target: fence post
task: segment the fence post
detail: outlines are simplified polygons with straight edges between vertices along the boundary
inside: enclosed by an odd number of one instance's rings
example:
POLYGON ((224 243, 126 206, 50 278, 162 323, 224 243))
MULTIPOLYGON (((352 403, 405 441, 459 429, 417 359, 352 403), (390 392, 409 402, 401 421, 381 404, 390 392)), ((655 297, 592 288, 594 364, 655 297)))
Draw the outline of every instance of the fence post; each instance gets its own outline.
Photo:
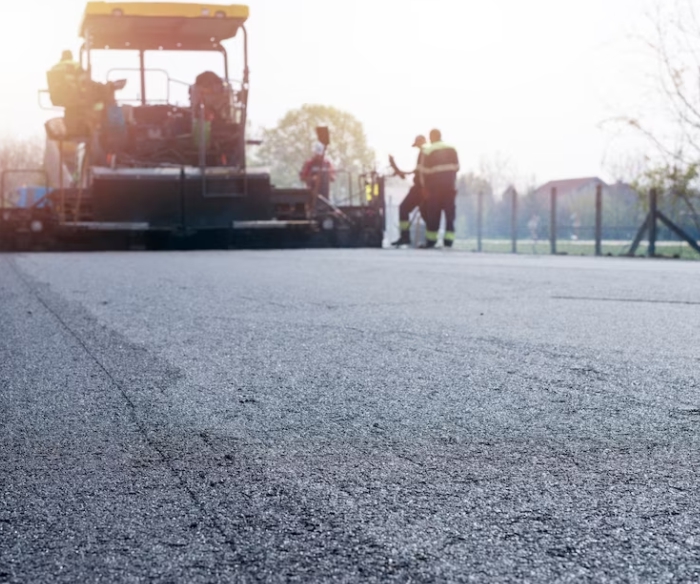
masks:
POLYGON ((552 187, 551 192, 550 215, 550 244, 551 254, 556 254, 556 246, 557 238, 556 234, 557 230, 556 217, 556 207, 557 191, 556 187, 552 187))
POLYGON ((595 203, 595 256, 602 256, 602 185, 598 184, 596 188, 595 203))
POLYGON ((511 223, 512 249, 512 254, 517 254, 517 246, 518 224, 518 194, 516 189, 512 187, 511 192, 512 190, 511 223))
POLYGON ((65 209, 65 189, 63 171, 64 161, 63 157, 64 149, 64 144, 63 140, 59 140, 59 173, 60 195, 60 219, 63 224, 66 218, 65 209))
POLYGON ((477 251, 480 252, 482 251, 482 240, 483 218, 483 192, 479 190, 477 197, 477 251))
POLYGON ((658 194, 656 189, 652 188, 650 191, 650 208, 649 215, 650 219, 649 230, 649 239, 648 256, 653 258, 656 254, 657 227, 658 209, 658 194))

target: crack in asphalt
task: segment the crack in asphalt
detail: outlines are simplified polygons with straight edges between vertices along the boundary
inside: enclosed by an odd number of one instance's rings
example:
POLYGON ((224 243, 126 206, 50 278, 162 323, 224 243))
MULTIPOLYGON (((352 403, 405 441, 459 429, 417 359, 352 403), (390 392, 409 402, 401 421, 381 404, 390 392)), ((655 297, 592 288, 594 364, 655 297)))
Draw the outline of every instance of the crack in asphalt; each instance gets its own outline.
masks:
POLYGON ((69 326, 66 322, 44 299, 41 294, 18 268, 13 260, 8 260, 4 258, 22 283, 44 308, 60 325, 70 336, 74 338, 88 356, 106 376, 109 381, 120 394, 129 408, 130 415, 139 432, 152 450, 157 454, 181 487, 194 504, 203 519, 211 524, 221 537, 224 542, 231 547, 232 551, 236 550, 235 545, 215 516, 207 512, 205 506, 194 491, 189 487, 175 467, 172 461, 151 437, 146 426, 137 414, 138 408, 126 391, 102 362, 91 350, 79 334, 69 326))
MULTIPOLYGON (((65 565, 64 580, 87 567, 95 576, 116 573, 99 561, 116 548, 125 580, 214 582, 218 571, 234 573, 228 581, 309 582, 621 581, 697 581, 697 515, 693 488, 698 460, 697 368, 676 329, 692 334, 690 318, 666 319, 671 310, 628 310, 551 302, 549 293, 608 290, 621 297, 639 289, 665 296, 654 271, 631 280, 611 267, 604 273, 522 272, 523 289, 532 290, 518 302, 503 291, 512 288, 512 276, 497 272, 486 282, 445 262, 445 269, 417 273, 411 260, 371 276, 373 256, 353 255, 369 267, 348 272, 336 255, 306 257, 303 273, 272 252, 264 269, 246 254, 125 256, 31 257, 16 262, 37 289, 30 295, 8 270, 11 287, 0 321, 11 328, 0 356, 31 370, 25 379, 17 366, 6 403, 25 444, 8 439, 9 504, 0 507, 0 533, 9 571, 49 575, 55 562, 65 565), (64 517, 64 530, 93 539, 92 555, 64 561, 76 544, 61 541, 62 532, 40 530, 45 514, 64 510, 49 497, 56 492, 93 503, 85 518, 98 522, 105 506, 119 509, 113 542, 71 514, 64 517), (46 439, 72 440, 81 438, 79 399, 86 397, 92 441, 77 443, 78 453, 64 452, 68 465, 87 465, 86 477, 99 479, 101 442, 118 441, 117 458, 102 476, 109 492, 86 489, 56 460, 43 458, 46 439), (365 312, 331 309, 344 300, 380 300, 390 295, 419 300, 426 310, 373 309, 365 312), (647 350, 640 334, 651 330, 682 357, 647 350), (154 522, 137 540, 123 539, 121 521, 154 522), (236 302, 238 289, 262 301, 270 291, 291 304, 236 302), (424 280, 432 274, 455 284, 442 288, 438 306, 424 280), (50 373, 31 372, 34 344, 50 373), (62 398, 57 393, 64 376, 75 389, 62 398), (178 558, 181 542, 191 541, 194 552, 178 558), (25 399, 38 419, 24 423, 25 399), (166 552, 155 556, 149 542, 155 538, 166 552), (43 433, 42 414, 52 424, 53 434, 43 433), (189 520, 202 523, 202 531, 187 531, 189 520), (41 319, 24 316, 24 308, 35 308, 41 319), (88 291, 79 297, 69 291, 78 286, 88 291), (46 331, 50 342, 35 342, 46 331), (326 277, 324 287, 308 285, 326 277), (176 284, 165 290, 164 276, 176 284)), ((694 274, 674 282, 675 293, 693 298, 694 274)))
POLYGON ((669 305, 681 305, 696 306, 700 305, 700 301, 668 300, 647 299, 639 298, 624 298, 602 297, 569 296, 552 296, 551 299, 562 300, 589 301, 609 302, 632 303, 654 304, 669 305))

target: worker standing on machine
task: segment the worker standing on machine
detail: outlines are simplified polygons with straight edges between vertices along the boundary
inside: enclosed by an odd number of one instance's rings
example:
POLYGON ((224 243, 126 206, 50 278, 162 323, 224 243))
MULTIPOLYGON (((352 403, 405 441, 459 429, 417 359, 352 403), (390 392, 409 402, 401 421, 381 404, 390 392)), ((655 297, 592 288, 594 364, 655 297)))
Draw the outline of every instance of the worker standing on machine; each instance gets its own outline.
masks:
POLYGON ((53 105, 65 108, 65 123, 69 134, 84 134, 89 133, 88 115, 86 114, 87 102, 87 75, 80 64, 74 58, 71 50, 63 50, 60 61, 48 71, 47 76, 50 97, 53 105))
POLYGON ((64 50, 61 56, 61 60, 49 70, 47 74, 50 97, 53 105, 65 108, 65 120, 70 134, 88 134, 98 124, 106 105, 115 103, 114 95, 115 91, 124 87, 126 80, 116 82, 100 83, 91 80, 87 71, 75 60, 70 50, 64 50))
POLYGON ((431 144, 423 149, 422 164, 420 168, 427 194, 426 243, 424 248, 432 248, 436 246, 442 213, 445 213, 445 224, 444 247, 452 247, 455 239, 456 195, 456 180, 460 167, 456 149, 442 141, 441 131, 434 129, 430 133, 431 144))
POLYGON ((331 162, 325 158, 326 147, 320 142, 315 142, 313 146, 313 154, 311 158, 306 161, 300 173, 300 178, 312 192, 311 211, 315 210, 317 197, 321 195, 327 199, 330 199, 330 183, 335 180, 335 170, 331 162))
POLYGON ((393 163, 393 156, 390 160, 394 169, 396 174, 402 178, 405 178, 407 174, 414 174, 414 180, 413 185, 400 205, 399 209, 400 235, 399 239, 393 242, 392 246, 411 245, 410 230, 410 215, 414 209, 418 208, 424 221, 426 220, 425 207, 424 209, 425 195, 420 171, 422 155, 422 148, 426 145, 427 141, 424 135, 418 135, 411 146, 419 149, 419 153, 416 168, 412 173, 405 173, 399 170, 393 163))
POLYGON ((73 53, 69 50, 64 50, 58 63, 52 67, 49 73, 60 73, 64 88, 67 90, 71 90, 77 95, 83 90, 84 84, 85 72, 80 64, 74 60, 73 53))

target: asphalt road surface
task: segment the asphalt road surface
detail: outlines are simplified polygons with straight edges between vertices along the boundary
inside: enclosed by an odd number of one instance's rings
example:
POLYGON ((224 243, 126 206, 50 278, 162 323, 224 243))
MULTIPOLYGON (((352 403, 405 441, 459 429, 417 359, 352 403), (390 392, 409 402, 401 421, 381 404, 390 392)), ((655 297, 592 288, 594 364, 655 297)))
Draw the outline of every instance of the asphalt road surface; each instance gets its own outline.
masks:
POLYGON ((0 582, 700 582, 700 264, 655 260, 491 256, 450 251, 327 250, 323 251, 0 255, 0 582))

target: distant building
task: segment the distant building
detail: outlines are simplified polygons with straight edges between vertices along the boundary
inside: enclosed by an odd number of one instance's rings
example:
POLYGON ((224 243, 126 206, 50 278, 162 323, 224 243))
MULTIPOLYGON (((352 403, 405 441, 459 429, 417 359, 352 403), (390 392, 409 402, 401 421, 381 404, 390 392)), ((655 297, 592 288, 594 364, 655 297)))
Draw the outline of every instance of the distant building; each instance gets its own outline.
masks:
POLYGON ((602 185, 605 189, 608 185, 598 177, 586 177, 584 178, 579 178, 558 180, 550 181, 537 188, 534 195, 538 199, 541 197, 549 197, 553 188, 556 188, 557 197, 569 197, 587 194, 594 194, 597 186, 602 185))
POLYGON ((548 217, 552 189, 556 188, 557 198, 557 220, 561 236, 577 239, 580 237, 588 239, 592 237, 595 220, 595 195, 598 185, 602 186, 603 202, 603 225, 607 237, 624 239, 632 237, 645 216, 639 195, 630 185, 622 182, 608 184, 598 177, 583 177, 549 181, 536 189, 532 195, 533 206, 548 217))
POLYGON ((629 204, 634 204, 639 200, 639 196, 637 192, 631 185, 619 181, 613 184, 608 184, 598 177, 587 177, 583 178, 566 179, 550 181, 537 188, 534 194, 535 199, 548 199, 551 194, 552 188, 556 188, 557 196, 560 199, 566 199, 575 198, 583 196, 593 196, 598 185, 602 185, 604 197, 610 196, 629 204))

